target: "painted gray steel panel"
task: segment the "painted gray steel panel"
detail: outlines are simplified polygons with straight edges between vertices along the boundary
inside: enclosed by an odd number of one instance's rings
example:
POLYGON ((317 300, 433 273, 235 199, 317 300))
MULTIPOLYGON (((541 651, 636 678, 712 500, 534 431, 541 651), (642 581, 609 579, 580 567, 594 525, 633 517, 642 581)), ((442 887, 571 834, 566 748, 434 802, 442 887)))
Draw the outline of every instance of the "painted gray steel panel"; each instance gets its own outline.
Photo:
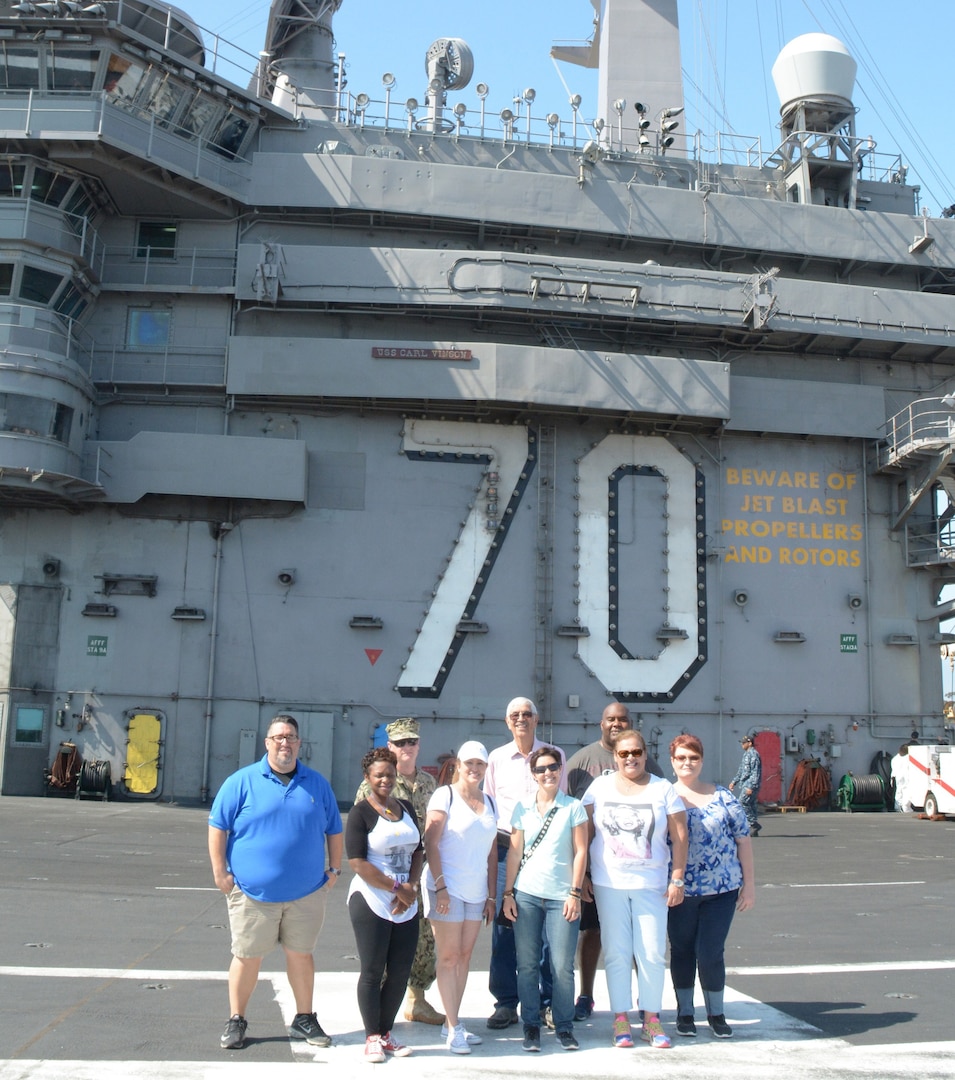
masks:
POLYGON ((305 502, 307 450, 305 443, 291 440, 144 431, 125 442, 90 443, 91 456, 99 453, 102 465, 98 479, 105 489, 108 502, 133 503, 149 493, 234 498, 269 499, 305 502))
POLYGON ((839 383, 808 382, 789 378, 779 379, 733 376, 731 380, 732 415, 726 426, 728 430, 841 436, 874 439, 883 436, 886 417, 883 388, 839 383))
POLYGON ((710 361, 505 345, 483 342, 387 342, 319 339, 232 337, 227 390, 230 394, 334 397, 481 401, 511 404, 533 401, 541 405, 582 410, 674 414, 721 419, 729 415, 728 365, 710 361), (373 347, 396 350, 471 350, 472 360, 448 360, 409 357, 373 358, 373 347))

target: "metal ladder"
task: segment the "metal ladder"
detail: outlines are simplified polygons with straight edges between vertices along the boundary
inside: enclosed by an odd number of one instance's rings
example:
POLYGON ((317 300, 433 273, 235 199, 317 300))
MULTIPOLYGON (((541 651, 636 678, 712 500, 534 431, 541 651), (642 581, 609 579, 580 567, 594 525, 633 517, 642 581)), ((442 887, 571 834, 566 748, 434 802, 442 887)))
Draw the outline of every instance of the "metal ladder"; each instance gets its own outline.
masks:
MULTIPOLYGON (((542 425, 538 428, 537 443, 537 477, 538 511, 536 553, 535 592, 534 698, 540 714, 548 724, 553 725, 551 693, 552 689, 554 564, 553 551, 553 526, 556 507, 556 428, 542 425)), ((553 740, 553 729, 551 725, 549 738, 553 740)))

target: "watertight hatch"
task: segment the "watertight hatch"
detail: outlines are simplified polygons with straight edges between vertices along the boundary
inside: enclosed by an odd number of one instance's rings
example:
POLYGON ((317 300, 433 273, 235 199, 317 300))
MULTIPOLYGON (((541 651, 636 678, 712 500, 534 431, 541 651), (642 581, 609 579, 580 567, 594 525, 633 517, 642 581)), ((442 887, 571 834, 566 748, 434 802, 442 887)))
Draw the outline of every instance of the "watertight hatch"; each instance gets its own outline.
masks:
POLYGON ((163 715, 158 712, 141 711, 128 714, 126 758, 123 780, 126 795, 146 798, 158 796, 161 791, 161 752, 163 729, 163 715))

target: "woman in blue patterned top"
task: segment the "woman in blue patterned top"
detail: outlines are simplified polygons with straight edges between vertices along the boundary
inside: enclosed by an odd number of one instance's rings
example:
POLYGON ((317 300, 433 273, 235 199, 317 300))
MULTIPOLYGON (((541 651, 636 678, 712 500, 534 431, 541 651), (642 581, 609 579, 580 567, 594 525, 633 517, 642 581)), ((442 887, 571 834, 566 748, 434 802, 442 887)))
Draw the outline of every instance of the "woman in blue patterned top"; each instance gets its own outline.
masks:
POLYGON ((725 984, 724 946, 735 912, 752 909, 755 899, 752 846, 746 814, 736 797, 724 787, 702 781, 703 745, 695 735, 681 734, 670 743, 671 763, 676 777, 674 785, 686 808, 689 842, 684 903, 668 910, 668 929, 671 957, 670 970, 677 1001, 677 1031, 681 1036, 696 1036, 693 999, 697 970, 704 998, 708 1024, 716 1037, 730 1038, 733 1030, 725 1021, 723 1000, 725 984))

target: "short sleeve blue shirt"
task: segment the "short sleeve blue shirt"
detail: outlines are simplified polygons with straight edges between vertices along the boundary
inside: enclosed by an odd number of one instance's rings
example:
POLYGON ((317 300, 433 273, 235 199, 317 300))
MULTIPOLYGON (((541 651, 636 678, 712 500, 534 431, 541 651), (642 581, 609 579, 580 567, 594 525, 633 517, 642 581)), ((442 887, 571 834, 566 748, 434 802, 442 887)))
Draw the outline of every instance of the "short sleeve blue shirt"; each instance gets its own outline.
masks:
POLYGON ((328 878, 325 872, 325 837, 342 833, 342 821, 331 786, 321 774, 298 762, 295 775, 287 786, 274 776, 265 754, 260 761, 239 770, 226 779, 214 800, 209 819, 210 826, 228 832, 227 861, 238 886, 250 898, 267 902, 287 902, 304 897, 322 886, 328 878))

